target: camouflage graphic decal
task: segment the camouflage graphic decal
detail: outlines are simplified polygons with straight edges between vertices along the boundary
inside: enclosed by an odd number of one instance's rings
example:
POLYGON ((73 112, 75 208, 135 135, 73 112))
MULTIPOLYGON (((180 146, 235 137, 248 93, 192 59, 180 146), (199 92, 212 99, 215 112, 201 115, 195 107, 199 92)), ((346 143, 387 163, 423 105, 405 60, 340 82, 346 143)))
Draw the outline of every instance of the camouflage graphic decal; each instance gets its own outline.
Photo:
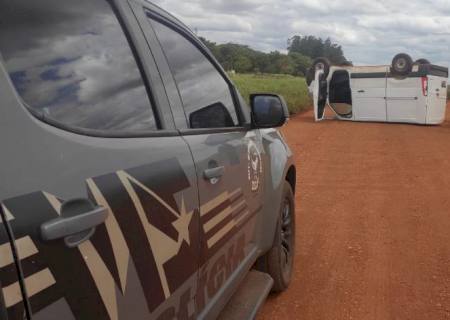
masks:
MULTIPOLYGON (((62 200, 44 192, 38 192, 3 201, 2 206, 14 233, 31 308, 34 314, 43 319, 55 310, 66 319, 192 319, 195 315, 195 297, 199 294, 197 306, 203 307, 208 299, 212 297, 245 257, 245 233, 238 235, 239 230, 260 210, 250 212, 241 189, 223 193, 200 207, 200 211, 189 207, 185 199, 193 196, 188 192, 192 188, 178 161, 173 160, 140 167, 88 179, 86 183, 88 197, 97 204, 110 210, 110 215, 103 225, 98 226, 92 238, 73 249, 66 248, 64 241, 43 242, 40 238, 39 225, 60 216, 62 200)), ((0 278, 4 282, 3 287, 11 319, 21 318, 24 312, 22 297, 17 295, 17 279, 10 275, 15 268, 14 263, 0 263, 0 278)))
POLYGON ((250 140, 248 142, 247 158, 248 162, 248 179, 251 185, 251 190, 256 193, 260 187, 260 182, 263 172, 263 167, 261 154, 259 150, 254 141, 250 140))
MULTIPOLYGON (((90 305, 96 305, 95 314, 99 319, 106 318, 107 314, 88 269, 84 263, 79 263, 85 259, 78 250, 69 250, 63 242, 47 244, 41 241, 38 227, 29 229, 29 226, 39 226, 43 223, 57 217, 58 213, 51 204, 44 193, 38 192, 27 195, 3 201, 3 206, 7 208, 14 218, 9 223, 14 231, 15 240, 29 237, 37 249, 37 253, 29 257, 20 260, 24 275, 29 300, 33 311, 37 311, 57 301, 62 297, 66 297, 71 308, 78 319, 86 319, 91 316, 89 308, 82 308, 83 301, 77 301, 79 296, 83 296, 90 305), (72 289, 65 292, 66 288, 72 289)), ((23 306, 12 303, 8 309, 17 309, 16 314, 23 313, 23 306)))
MULTIPOLYGON (((2 293, 5 305, 7 308, 7 314, 9 318, 16 318, 20 319, 25 317, 26 315, 24 303, 19 281, 19 274, 14 261, 13 249, 11 245, 9 237, 7 233, 5 222, 8 222, 14 219, 8 209, 2 205, 0 205, 0 274, 2 293)), ((29 244, 29 238, 23 238, 16 241, 16 246, 22 253, 20 254, 20 258, 25 258, 33 252, 33 250, 20 250, 20 248, 25 247, 29 244)))

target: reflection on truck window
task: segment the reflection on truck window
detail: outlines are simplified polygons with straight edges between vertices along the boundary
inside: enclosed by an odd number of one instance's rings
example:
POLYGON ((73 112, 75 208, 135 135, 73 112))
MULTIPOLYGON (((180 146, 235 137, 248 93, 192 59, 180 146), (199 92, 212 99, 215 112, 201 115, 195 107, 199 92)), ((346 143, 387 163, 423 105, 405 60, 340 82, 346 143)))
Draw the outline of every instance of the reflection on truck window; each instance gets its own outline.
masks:
POLYGON ((238 125, 237 115, 229 86, 223 77, 205 56, 188 40, 182 35, 161 23, 151 19, 151 23, 162 46, 166 56, 177 85, 185 110, 188 119, 190 119, 192 113, 207 106, 211 106, 219 103, 227 109, 233 121, 219 123, 216 119, 210 118, 211 123, 206 123, 202 121, 203 128, 226 127, 232 127, 238 125))
POLYGON ((6 67, 19 94, 29 107, 46 117, 51 118, 66 125, 90 129, 117 131, 129 130, 138 131, 156 129, 155 121, 147 92, 135 59, 120 24, 108 2, 104 0, 81 0, 77 1, 63 0, 56 1, 44 0, 36 2, 24 0, 7 1, 0 0, 0 48, 6 67))

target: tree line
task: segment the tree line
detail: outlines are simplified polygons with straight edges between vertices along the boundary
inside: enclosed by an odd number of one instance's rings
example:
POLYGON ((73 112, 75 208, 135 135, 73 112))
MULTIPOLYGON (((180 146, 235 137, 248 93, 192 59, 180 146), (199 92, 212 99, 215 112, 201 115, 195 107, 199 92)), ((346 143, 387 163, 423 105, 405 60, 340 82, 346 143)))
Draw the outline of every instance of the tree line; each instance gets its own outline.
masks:
POLYGON ((332 42, 329 38, 325 39, 312 36, 295 36, 288 39, 287 54, 276 51, 266 53, 253 49, 246 45, 232 43, 222 44, 218 44, 201 37, 200 38, 221 64, 225 70, 229 71, 233 70, 238 73, 257 73, 280 74, 288 74, 296 76, 304 76, 315 58, 320 57, 326 57, 334 64, 342 64, 347 62, 341 46, 332 42))

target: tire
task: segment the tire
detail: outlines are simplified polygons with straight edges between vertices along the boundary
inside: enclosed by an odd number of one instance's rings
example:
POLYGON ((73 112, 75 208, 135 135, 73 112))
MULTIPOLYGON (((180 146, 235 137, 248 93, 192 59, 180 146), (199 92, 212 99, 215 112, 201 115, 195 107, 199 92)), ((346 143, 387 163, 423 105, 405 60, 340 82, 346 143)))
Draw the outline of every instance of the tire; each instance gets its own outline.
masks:
POLYGON ((421 58, 423 59, 419 59, 414 62, 414 65, 427 65, 431 64, 429 60, 425 59, 421 58))
POLYGON ((312 68, 314 72, 314 76, 316 71, 322 69, 324 72, 325 77, 328 77, 330 69, 331 64, 329 60, 326 58, 320 57, 318 58, 317 58, 313 61, 312 68))
POLYGON ((395 56, 392 61, 392 65, 391 68, 393 73, 400 76, 405 76, 409 74, 412 70, 413 62, 411 57, 407 54, 402 53, 395 56))
POLYGON ((272 292, 281 292, 287 289, 290 283, 292 276, 294 263, 295 249, 295 203, 292 189, 289 183, 285 180, 284 184, 282 201, 278 215, 278 219, 273 246, 266 255, 262 257, 262 262, 264 266, 264 271, 266 272, 273 278, 274 282, 272 292))
POLYGON ((314 69, 312 68, 313 67, 309 68, 306 74, 306 82, 308 87, 309 87, 314 79, 315 75, 314 73, 314 69))

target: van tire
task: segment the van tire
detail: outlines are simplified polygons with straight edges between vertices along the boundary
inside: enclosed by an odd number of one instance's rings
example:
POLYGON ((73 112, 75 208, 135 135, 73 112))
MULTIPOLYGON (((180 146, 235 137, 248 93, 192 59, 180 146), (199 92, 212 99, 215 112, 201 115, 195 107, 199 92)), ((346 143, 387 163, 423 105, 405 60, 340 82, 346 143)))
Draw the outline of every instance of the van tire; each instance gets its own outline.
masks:
POLYGON ((315 76, 314 71, 313 67, 309 68, 306 74, 306 82, 308 87, 310 86, 313 81, 315 76))
POLYGON ((314 60, 312 65, 312 69, 314 72, 314 76, 316 71, 322 69, 324 72, 324 76, 327 77, 328 77, 330 69, 331 64, 329 60, 328 59, 323 57, 319 57, 314 60))
POLYGON ((414 65, 428 65, 432 63, 429 60, 422 58, 417 60, 414 63, 414 65))
POLYGON ((408 75, 412 70, 413 62, 412 58, 407 54, 403 53, 400 53, 393 58, 392 63, 392 68, 391 66, 392 71, 395 75, 404 76, 408 75))
POLYGON ((295 205, 294 196, 291 185, 286 180, 283 187, 283 194, 280 209, 279 209, 277 225, 273 245, 271 249, 261 258, 262 270, 266 272, 274 279, 274 284, 272 288, 272 292, 281 292, 287 289, 291 280, 294 268, 293 268, 295 252, 295 205), (286 206, 289 206, 289 211, 286 216, 286 206), (290 238, 286 241, 286 236, 290 238), (286 245, 289 247, 286 251, 286 245))

